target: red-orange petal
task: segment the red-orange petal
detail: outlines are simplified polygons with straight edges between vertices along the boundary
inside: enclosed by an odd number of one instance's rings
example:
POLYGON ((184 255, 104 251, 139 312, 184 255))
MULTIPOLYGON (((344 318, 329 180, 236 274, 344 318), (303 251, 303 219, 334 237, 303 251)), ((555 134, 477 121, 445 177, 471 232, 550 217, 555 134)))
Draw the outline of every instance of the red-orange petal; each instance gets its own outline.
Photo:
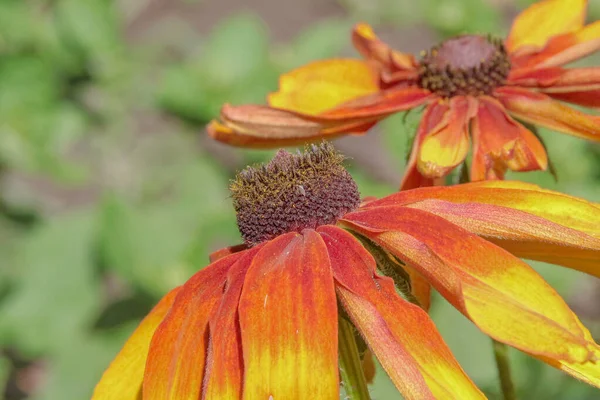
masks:
POLYGON ((417 167, 421 175, 428 178, 442 178, 458 165, 464 161, 470 147, 469 126, 471 120, 477 113, 477 101, 471 96, 458 96, 450 99, 449 104, 449 111, 445 113, 443 121, 432 130, 427 133, 420 144, 419 153, 417 159, 417 167))
POLYGON ((224 286, 222 299, 217 309, 209 321, 209 336, 208 353, 206 361, 206 369, 202 392, 202 399, 208 400, 213 399, 217 400, 224 399, 240 400, 242 395, 244 374, 241 335, 238 317, 238 305, 246 273, 258 249, 254 248, 249 251, 236 263, 229 269, 224 286))
POLYGON ((438 180, 422 175, 417 166, 421 146, 426 136, 430 132, 437 131, 445 124, 449 117, 449 107, 446 101, 440 100, 427 105, 422 117, 416 134, 413 143, 408 163, 400 186, 400 190, 406 190, 421 187, 432 186, 436 184, 438 180))
POLYGON ((526 49, 524 48, 540 49, 547 43, 549 39, 555 36, 576 31, 582 28, 584 23, 586 12, 587 0, 544 0, 535 3, 519 14, 514 21, 512 27, 505 44, 508 51, 512 53, 526 49))
POLYGON ((600 90, 582 90, 578 91, 573 91, 566 93, 548 93, 549 96, 557 100, 563 101, 579 105, 584 107, 595 108, 600 108, 600 90))
POLYGON ((544 147, 533 133, 507 115, 501 104, 492 98, 486 96, 480 98, 477 115, 473 122, 472 131, 474 148, 470 179, 473 181, 491 179, 503 179, 506 168, 517 171, 546 170, 548 161, 546 152, 544 147))
POLYGON ((505 87, 496 89, 495 94, 509 112, 519 118, 534 124, 538 124, 570 134, 575 136, 597 141, 600 140, 600 122, 598 117, 591 116, 576 110, 560 102, 554 100, 546 94, 531 91, 523 88, 511 87, 505 87))
POLYGON ((164 400, 173 399, 182 400, 199 398, 205 373, 206 355, 208 342, 208 323, 223 294, 223 288, 229 268, 242 258, 248 252, 241 252, 221 259, 198 272, 183 285, 170 310, 155 332, 151 342, 144 376, 143 393, 143 400, 159 399, 164 400))
POLYGON ((344 225, 365 235, 421 272, 444 297, 488 335, 498 340, 545 360, 551 359, 555 361, 554 365, 569 373, 583 366, 590 369, 587 377, 590 382, 600 383, 600 347, 591 339, 591 335, 557 293, 529 266, 506 251, 436 215, 412 207, 386 206, 361 210, 346 215, 343 220, 344 225))
POLYGON ((244 399, 337 399, 339 395, 337 332, 337 307, 332 273, 325 245, 314 230, 304 230, 302 234, 288 233, 268 242, 256 256, 247 274, 239 305, 239 314, 245 371, 244 399))
POLYGON ((297 112, 310 115, 316 115, 354 99, 378 92, 379 90, 377 73, 367 62, 354 59, 331 59, 327 60, 316 61, 281 75, 279 91, 270 94, 268 98, 269 104, 273 107, 297 112))
POLYGON ((463 398, 467 399, 485 398, 463 371, 453 356, 429 317, 421 308, 406 301, 397 295, 391 278, 377 276, 375 260, 354 237, 342 229, 332 226, 323 226, 317 229, 327 246, 332 267, 337 284, 337 293, 348 314, 405 399, 449 398, 458 399, 463 398))
POLYGON ((151 339, 158 326, 162 321, 172 305, 174 300, 181 288, 177 287, 164 296, 141 322, 110 365, 95 388, 91 400, 139 400, 141 393, 145 366, 151 339))

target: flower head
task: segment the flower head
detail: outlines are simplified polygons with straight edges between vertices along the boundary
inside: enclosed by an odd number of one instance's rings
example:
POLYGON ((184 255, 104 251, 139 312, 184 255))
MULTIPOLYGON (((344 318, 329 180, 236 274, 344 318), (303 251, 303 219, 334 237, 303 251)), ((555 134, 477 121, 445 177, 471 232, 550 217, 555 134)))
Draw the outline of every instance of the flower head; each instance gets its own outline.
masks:
POLYGON ((366 60, 336 59, 315 62, 281 76, 279 91, 269 96, 270 107, 248 105, 239 107, 223 106, 220 122, 213 121, 207 130, 216 139, 233 145, 263 147, 292 144, 350 133, 364 133, 380 120, 394 113, 425 105, 425 110, 415 138, 407 172, 402 183, 402 189, 433 185, 464 161, 472 143, 473 153, 470 180, 502 179, 508 169, 516 171, 545 170, 548 164, 546 150, 534 132, 520 121, 543 126, 583 138, 600 141, 600 117, 585 114, 563 103, 600 108, 600 68, 562 68, 566 64, 600 49, 600 21, 584 26, 586 0, 543 0, 531 6, 517 17, 506 40, 480 35, 466 35, 452 38, 422 53, 420 60, 392 49, 379 39, 367 24, 358 24, 353 31, 353 43, 366 60))
POLYGON ((217 252, 212 257, 212 263, 163 298, 138 327, 102 377, 92 399, 305 399, 339 399, 338 317, 349 318, 406 399, 461 398, 485 398, 460 367, 427 314, 430 284, 483 332, 595 386, 600 387, 600 347, 558 294, 530 267, 515 256, 552 262, 600 277, 600 207, 589 202, 517 182, 482 182, 449 187, 421 188, 358 204, 356 186, 342 166, 343 157, 327 144, 310 147, 304 155, 281 152, 269 164, 243 170, 232 183, 233 198, 245 244, 217 252))

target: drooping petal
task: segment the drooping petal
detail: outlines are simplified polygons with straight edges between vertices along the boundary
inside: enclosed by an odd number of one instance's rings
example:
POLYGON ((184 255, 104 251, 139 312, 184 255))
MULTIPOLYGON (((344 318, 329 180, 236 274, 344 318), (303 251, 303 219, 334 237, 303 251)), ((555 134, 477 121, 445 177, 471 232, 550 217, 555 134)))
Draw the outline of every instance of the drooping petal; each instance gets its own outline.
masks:
POLYGON ((417 166, 421 147, 426 136, 431 132, 437 131, 447 124, 449 117, 449 105, 444 101, 440 100, 432 103, 426 107, 420 122, 412 147, 409 160, 401 183, 400 190, 406 190, 421 187, 432 186, 437 183, 435 179, 422 175, 417 166))
POLYGON ((202 394, 204 400, 239 400, 242 396, 244 369, 242 354, 242 348, 241 335, 238 317, 238 305, 244 282, 245 275, 258 249, 253 248, 229 269, 223 291, 223 296, 218 308, 209 320, 209 341, 205 375, 202 394))
POLYGON ((430 178, 441 178, 445 176, 465 159, 470 146, 469 133, 469 122, 477 113, 477 102, 473 97, 458 96, 450 99, 448 112, 445 113, 443 121, 425 135, 420 146, 417 162, 417 167, 421 175, 430 178))
POLYGON ((356 98, 379 92, 377 73, 367 62, 353 59, 332 59, 313 62, 309 64, 282 75, 280 79, 280 87, 278 92, 272 93, 268 96, 269 103, 272 107, 284 109, 310 115, 316 115, 356 98))
POLYGON ((151 339, 156 329, 167 313, 180 289, 179 287, 172 290, 166 295, 159 302, 144 319, 136 329, 103 375, 96 387, 92 396, 92 400, 139 400, 141 392, 145 366, 151 339))
POLYGON ((460 226, 506 249, 517 256, 561 265, 578 270, 600 277, 600 207, 596 204, 560 193, 542 189, 535 185, 518 182, 496 181, 485 181, 443 188, 428 188, 398 193, 378 201, 369 203, 368 207, 391 205, 404 205, 420 208, 443 217, 460 226))
POLYGON ((394 383, 406 399, 446 398, 467 399, 485 398, 469 379, 456 361, 429 317, 422 309, 398 296, 391 278, 377 276, 375 260, 354 237, 340 228, 329 226, 317 228, 327 246, 332 267, 337 284, 337 293, 348 314, 386 370, 394 383))
POLYGON ((587 0, 544 0, 535 3, 519 14, 513 23, 512 27, 505 44, 508 51, 513 53, 526 47, 530 47, 534 49, 538 49, 543 47, 551 37, 579 30, 583 27, 586 13, 587 0))
POLYGON ((352 40, 355 47, 366 59, 374 61, 381 69, 381 77, 382 81, 388 84, 393 82, 396 83, 403 81, 412 81, 418 76, 417 63, 413 55, 399 52, 391 48, 377 37, 370 26, 364 23, 358 23, 354 28, 352 34, 352 40))
POLYGON ((497 97, 503 104, 509 112, 519 118, 532 123, 546 126, 575 136, 593 140, 600 140, 600 120, 596 117, 585 114, 555 100, 543 93, 537 93, 526 89, 514 87, 504 87, 496 89, 495 93, 497 97))
POLYGON ((591 339, 591 335, 557 293, 529 266, 506 251, 436 215, 411 207, 387 206, 366 209, 347 214, 342 221, 344 225, 368 237, 422 273, 445 298, 487 334, 495 339, 520 349, 544 360, 552 359, 568 373, 585 365, 589 370, 588 380, 595 382, 600 381, 600 347, 591 339))
POLYGON ((221 297, 229 268, 249 251, 234 254, 219 260, 195 274, 180 290, 169 312, 156 330, 151 342, 144 376, 143 393, 143 400, 159 399, 164 400, 172 399, 182 400, 199 398, 204 377, 208 339, 208 323, 215 310, 221 297))
POLYGON ((399 192, 375 201, 370 202, 364 207, 374 207, 390 205, 405 205, 429 199, 439 199, 459 203, 477 203, 494 205, 522 211, 537 216, 566 227, 580 231, 595 237, 600 237, 600 224, 598 224, 600 205, 572 196, 542 188, 534 184, 516 181, 481 181, 446 187, 433 187, 399 192))
MULTIPOLYGON (((440 216, 490 241, 520 257, 562 265, 600 277, 600 239, 584 233, 549 221, 537 216, 522 211, 494 205, 471 203, 465 203, 459 204, 441 200, 425 200, 408 206, 420 209, 440 216)), ((549 195, 544 205, 549 208, 553 206, 549 195)), ((600 216, 595 220, 600 224, 600 216)))
POLYGON ((474 148, 470 179, 473 181, 489 179, 503 179, 506 168, 517 171, 546 170, 548 162, 547 155, 544 147, 533 133, 507 115, 501 104, 494 99, 486 96, 479 99, 479 106, 477 115, 473 122, 472 131, 474 148))
POLYGON ((337 328, 337 307, 331 269, 325 245, 315 231, 305 229, 302 234, 290 233, 281 236, 266 244, 256 256, 247 274, 239 305, 239 314, 245 371, 244 398, 249 399, 303 399, 337 399, 339 395, 337 328))

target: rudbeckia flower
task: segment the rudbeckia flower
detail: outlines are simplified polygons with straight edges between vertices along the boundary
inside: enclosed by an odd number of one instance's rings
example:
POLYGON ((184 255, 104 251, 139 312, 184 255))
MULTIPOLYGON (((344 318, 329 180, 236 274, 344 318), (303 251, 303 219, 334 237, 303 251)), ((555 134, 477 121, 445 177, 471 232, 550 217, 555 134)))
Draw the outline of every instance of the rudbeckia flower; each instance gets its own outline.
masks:
POLYGON ((392 49, 378 38, 367 24, 358 24, 353 31, 353 43, 366 60, 334 59, 314 62, 281 76, 279 91, 268 96, 270 107, 251 105, 222 107, 221 122, 213 121, 208 128, 209 134, 217 140, 237 146, 258 147, 281 146, 350 133, 365 133, 378 121, 394 113, 424 106, 424 113, 416 134, 402 189, 435 185, 466 158, 472 143, 473 151, 470 180, 503 179, 507 169, 517 171, 546 170, 548 163, 545 148, 535 134, 519 121, 542 126, 586 139, 600 140, 600 117, 586 114, 565 104, 567 102, 586 107, 600 108, 600 68, 566 68, 562 66, 600 49, 600 21, 584 26, 587 0, 545 0, 532 5, 518 16, 505 40, 479 35, 464 35, 449 39, 423 53, 419 59, 392 49))
POLYGON ((232 196, 244 244, 216 252, 212 263, 165 296, 142 322, 96 385, 93 399, 339 399, 338 360, 338 318, 349 319, 406 399, 476 399, 485 397, 465 374, 427 314, 429 283, 488 336, 523 351, 590 384, 600 387, 600 347, 558 294, 535 271, 516 256, 551 262, 600 277, 600 208, 593 203, 519 182, 479 182, 450 187, 433 187, 405 191, 377 200, 360 202, 356 185, 342 164, 344 158, 326 143, 293 155, 281 150, 268 165, 244 169, 231 184, 232 196))

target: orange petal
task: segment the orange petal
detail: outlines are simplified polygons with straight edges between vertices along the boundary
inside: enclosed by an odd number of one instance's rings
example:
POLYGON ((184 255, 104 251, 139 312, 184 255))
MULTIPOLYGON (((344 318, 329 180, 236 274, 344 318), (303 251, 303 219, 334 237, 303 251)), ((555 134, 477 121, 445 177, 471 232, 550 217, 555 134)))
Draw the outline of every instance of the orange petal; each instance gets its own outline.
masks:
POLYGON ((544 147, 533 133, 507 115, 501 104, 494 99, 486 96, 479 99, 479 106, 476 118, 474 119, 472 128, 474 147, 473 159, 470 179, 473 181, 489 179, 503 179, 506 168, 517 171, 546 170, 548 161, 546 152, 544 147))
POLYGON ((337 308, 332 275, 326 247, 314 230, 304 230, 302 234, 288 233, 268 242, 256 256, 247 274, 239 305, 239 314, 245 371, 244 399, 337 399, 339 395, 337 328, 337 308))
POLYGON ((202 399, 240 399, 242 395, 243 383, 243 373, 244 369, 242 357, 242 345, 238 317, 238 305, 246 273, 257 251, 253 248, 229 269, 223 289, 223 296, 218 308, 209 321, 209 341, 205 375, 202 392, 202 399))
POLYGON ((431 304, 431 286, 427 280, 418 272, 413 268, 409 266, 403 266, 404 269, 408 274, 410 278, 411 288, 411 292, 415 297, 418 301, 420 306, 426 311, 429 311, 431 304))
POLYGON ((354 28, 352 34, 352 40, 355 47, 366 59, 375 61, 382 69, 384 81, 389 81, 396 71, 411 72, 407 75, 401 73, 405 80, 408 78, 416 78, 417 73, 416 69, 417 63, 413 55, 399 52, 392 49, 377 37, 370 26, 364 23, 358 23, 354 28))
POLYGON ((376 264, 373 258, 352 235, 339 228, 331 226, 323 226, 317 229, 327 245, 332 267, 337 284, 337 292, 341 302, 356 326, 382 364, 396 386, 407 399, 445 398, 462 399, 485 398, 463 371, 449 350, 430 318, 421 308, 402 299, 397 294, 392 280, 387 277, 381 277, 376 274, 376 264))
POLYGON ((280 79, 280 87, 278 92, 272 93, 268 96, 269 103, 272 107, 284 109, 310 115, 316 115, 351 100, 374 93, 379 91, 377 74, 367 62, 351 59, 334 59, 314 62, 282 75, 280 79))
POLYGON ((600 277, 600 269, 598 265, 600 246, 600 207, 596 204, 560 193, 542 189, 535 185, 518 182, 497 181, 493 182, 486 181, 444 188, 427 188, 399 193, 369 204, 368 207, 391 205, 408 205, 425 209, 435 213, 493 242, 520 257, 538 260, 565 266, 600 277), (442 200, 453 204, 438 205, 434 199, 442 200))
POLYGON ((575 32, 568 33, 551 38, 544 49, 538 53, 525 55, 521 57, 517 56, 513 61, 513 66, 532 66, 542 68, 564 65, 593 53, 600 49, 600 21, 596 21, 575 32))
POLYGON ((528 47, 536 49, 542 48, 551 37, 579 30, 583 27, 586 13, 587 0, 544 0, 535 3, 519 14, 513 23, 511 30, 506 41, 507 51, 512 52, 528 47))
POLYGON ((432 186, 436 184, 436 180, 422 175, 417 166, 418 158, 422 144, 428 133, 440 130, 442 126, 446 124, 449 117, 449 107, 447 102, 441 100, 434 102, 427 106, 424 112, 414 139, 410 157, 401 183, 400 190, 406 190, 421 187, 432 186))
POLYGON ((553 67, 552 68, 534 69, 524 71, 517 76, 514 73, 509 79, 508 86, 513 85, 517 86, 538 88, 545 93, 566 93, 579 90, 583 91, 600 89, 600 68, 596 67, 584 68, 572 68, 568 69, 553 67))
POLYGON ((417 167, 421 175, 430 178, 441 178, 445 176, 453 169, 465 159, 470 146, 469 135, 469 124, 471 119, 475 116, 477 109, 477 103, 475 99, 471 97, 458 96, 451 99, 449 103, 449 110, 444 116, 444 120, 431 131, 426 134, 420 146, 417 162, 417 167))
POLYGON ((436 215, 411 207, 388 206, 368 209, 347 214, 343 221, 344 225, 365 235, 421 272, 444 297, 488 335, 498 340, 545 360, 552 359, 561 365, 572 366, 593 365, 589 372, 589 379, 596 382, 600 377, 600 348, 591 338, 590 334, 555 291, 530 267, 506 251, 436 215))
POLYGON ((597 117, 591 116, 583 113, 554 100, 550 97, 542 93, 538 93, 525 89, 514 87, 504 87, 496 90, 495 94, 512 115, 513 114, 519 118, 534 124, 538 124, 576 136, 592 140, 600 140, 600 123, 597 117))
POLYGON ((152 339, 144 376, 143 393, 144 400, 159 399, 163 400, 172 399, 182 400, 199 398, 204 376, 208 336, 208 322, 215 310, 222 296, 228 269, 253 249, 220 259, 197 273, 182 287, 169 312, 157 329, 152 339))
POLYGON ((142 321, 125 344, 122 349, 104 373, 96 387, 92 396, 92 400, 139 400, 141 392, 145 366, 151 339, 156 329, 167 313, 180 289, 179 287, 172 290, 166 295, 159 302, 142 321))

